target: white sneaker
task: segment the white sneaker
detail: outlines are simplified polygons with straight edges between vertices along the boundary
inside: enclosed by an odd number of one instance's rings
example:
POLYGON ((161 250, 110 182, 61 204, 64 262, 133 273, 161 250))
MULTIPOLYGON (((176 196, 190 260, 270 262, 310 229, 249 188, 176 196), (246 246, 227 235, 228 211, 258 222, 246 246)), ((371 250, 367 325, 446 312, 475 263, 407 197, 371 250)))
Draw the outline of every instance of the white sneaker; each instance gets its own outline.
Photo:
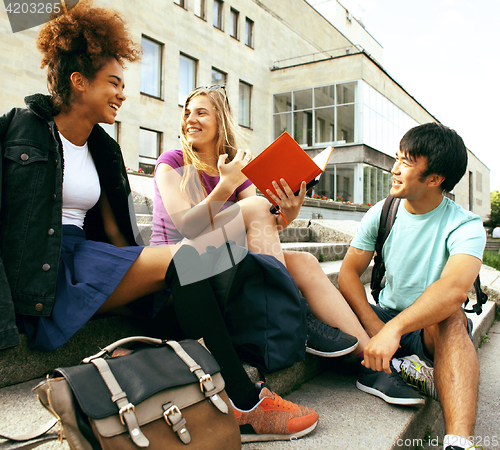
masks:
POLYGON ((438 401, 439 401, 434 379, 434 368, 430 367, 416 355, 396 359, 400 364, 395 363, 399 367, 401 376, 406 383, 415 389, 420 393, 431 397, 438 401))

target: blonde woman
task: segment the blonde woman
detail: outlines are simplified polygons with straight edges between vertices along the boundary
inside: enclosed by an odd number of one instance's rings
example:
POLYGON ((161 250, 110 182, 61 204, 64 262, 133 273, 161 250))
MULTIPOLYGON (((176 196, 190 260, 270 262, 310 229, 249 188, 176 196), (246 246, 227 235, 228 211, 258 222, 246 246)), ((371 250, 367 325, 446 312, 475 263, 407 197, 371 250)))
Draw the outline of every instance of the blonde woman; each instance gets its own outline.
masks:
MULTIPOLYGON (((305 297, 314 315, 326 323, 320 323, 312 314, 307 318, 311 333, 308 337, 308 351, 322 356, 337 356, 357 350, 358 340, 362 344, 368 341, 368 337, 343 298, 324 274, 317 260, 311 254, 300 252, 283 252, 278 233, 297 217, 306 193, 305 181, 296 197, 283 179, 275 185, 279 197, 274 197, 283 215, 276 216, 269 212, 270 204, 265 198, 256 196, 256 187, 241 173, 241 169, 253 158, 238 139, 224 86, 197 88, 187 97, 181 122, 181 149, 168 151, 162 154, 157 161, 155 176, 155 190, 152 245, 189 243, 201 253, 207 245, 218 246, 229 238, 255 252, 274 256, 287 268, 305 297), (333 327, 340 325, 355 338, 333 327)), ((222 366, 241 366, 232 348, 216 300, 209 304, 204 296, 195 306, 173 301, 177 314, 198 322, 190 327, 191 338, 197 333, 203 336, 213 353, 234 357, 231 364, 219 360, 222 366), (227 339, 221 340, 221 328, 227 339), (216 348, 224 344, 224 351, 216 348)), ((262 440, 259 435, 275 434, 274 439, 281 439, 280 434, 254 426, 254 416, 269 414, 258 409, 265 395, 270 392, 254 388, 244 372, 240 371, 228 384, 239 388, 233 391, 228 385, 228 392, 236 406, 235 410, 241 425, 253 425, 253 432, 243 439, 262 440)), ((265 421, 266 425, 273 426, 273 420, 265 421)), ((180 323, 188 322, 179 318, 180 323)))

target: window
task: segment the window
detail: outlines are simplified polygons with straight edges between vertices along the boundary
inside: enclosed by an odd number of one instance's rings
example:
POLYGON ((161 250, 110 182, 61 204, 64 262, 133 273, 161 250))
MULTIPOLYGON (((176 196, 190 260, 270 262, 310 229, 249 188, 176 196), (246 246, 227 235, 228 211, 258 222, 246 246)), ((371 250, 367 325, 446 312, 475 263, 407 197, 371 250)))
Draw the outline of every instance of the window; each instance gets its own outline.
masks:
POLYGON ((181 54, 180 56, 179 73, 179 105, 184 105, 186 99, 191 92, 195 89, 196 83, 196 60, 189 57, 181 54))
POLYGON ((221 0, 214 0, 213 5, 213 26, 217 28, 222 30, 222 19, 223 1, 221 0))
POLYGON ((139 166, 146 174, 152 174, 158 157, 160 153, 161 141, 161 133, 156 131, 140 128, 139 139, 139 166))
POLYGON ((246 18, 245 25, 245 44, 250 47, 253 48, 253 28, 254 22, 248 18, 246 18))
POLYGON ((239 101, 238 124, 250 128, 251 126, 251 92, 252 86, 240 80, 239 87, 239 101))
MULTIPOLYGON (((419 124, 398 107, 377 91, 365 82, 361 81, 358 84, 358 90, 362 95, 362 104, 360 101, 359 106, 362 112, 363 121, 358 131, 357 140, 378 150, 391 156, 395 154, 399 148, 399 142, 403 135, 411 128, 419 124)), ((346 86, 347 90, 340 89, 336 91, 338 96, 337 104, 355 103, 356 91, 346 86)), ((343 107, 344 118, 352 113, 343 107)))
POLYGON ((184 8, 185 9, 187 9, 187 4, 186 6, 187 0, 174 0, 174 3, 184 8))
POLYGON ((335 145, 355 142, 355 116, 356 110, 355 105, 357 82, 351 82, 293 91, 274 95, 274 139, 287 130, 302 147, 310 147, 318 145, 335 145))
POLYGON ((205 19, 205 0, 195 0, 194 9, 194 14, 203 19, 205 19))
POLYGON ((110 124, 102 123, 99 124, 109 136, 111 136, 117 143, 119 139, 119 122, 115 121, 114 124, 110 124))
POLYGON ((226 73, 220 71, 214 68, 212 68, 211 77, 211 85, 226 85, 226 80, 227 76, 226 73))
POLYGON ((230 36, 236 39, 238 39, 238 30, 239 12, 231 7, 230 14, 230 36))
POLYGON ((363 165, 363 203, 373 205, 386 197, 389 193, 392 183, 392 174, 377 168, 367 165, 363 165))
POLYGON ((478 192, 482 192, 482 173, 477 171, 476 172, 476 189, 478 192))
POLYGON ((141 72, 140 87, 141 93, 160 98, 161 96, 162 61, 162 49, 163 45, 143 36, 141 40, 143 51, 143 55, 141 61, 141 72))

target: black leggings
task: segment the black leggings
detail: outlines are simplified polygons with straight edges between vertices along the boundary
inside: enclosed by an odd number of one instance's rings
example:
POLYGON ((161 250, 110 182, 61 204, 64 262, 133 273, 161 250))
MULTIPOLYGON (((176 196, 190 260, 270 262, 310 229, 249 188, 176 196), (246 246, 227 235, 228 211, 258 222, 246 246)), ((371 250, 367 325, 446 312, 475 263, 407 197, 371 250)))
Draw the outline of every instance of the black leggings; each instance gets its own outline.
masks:
MULTIPOLYGON (((171 263, 165 277, 168 286, 172 289, 173 305, 177 321, 182 333, 186 338, 193 339, 203 338, 206 345, 221 367, 221 373, 225 381, 227 394, 238 408, 246 410, 252 408, 258 401, 258 390, 249 378, 235 350, 223 319, 219 305, 208 280, 206 279, 181 286, 175 267, 175 263, 171 263)), ((196 258, 193 258, 194 265, 191 270, 196 270, 196 258)))

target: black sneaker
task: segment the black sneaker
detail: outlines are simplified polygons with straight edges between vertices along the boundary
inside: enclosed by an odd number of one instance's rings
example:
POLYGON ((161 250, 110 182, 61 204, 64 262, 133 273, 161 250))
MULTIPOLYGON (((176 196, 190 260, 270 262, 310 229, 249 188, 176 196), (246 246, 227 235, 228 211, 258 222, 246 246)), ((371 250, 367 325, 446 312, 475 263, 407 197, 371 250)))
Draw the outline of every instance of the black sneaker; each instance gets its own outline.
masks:
POLYGON ((447 450, 466 450, 462 447, 454 446, 448 446, 444 449, 447 450))
POLYGON ((355 350, 358 344, 357 338, 343 332, 339 329, 328 325, 320 321, 309 311, 307 317, 308 335, 306 345, 306 352, 319 356, 326 357, 336 357, 345 355, 355 350))
POLYGON ((399 405, 420 405, 425 403, 425 399, 417 392, 405 382, 391 364, 392 373, 390 375, 382 371, 378 372, 361 366, 361 370, 356 384, 357 388, 364 392, 377 396, 381 398, 388 403, 399 405))

